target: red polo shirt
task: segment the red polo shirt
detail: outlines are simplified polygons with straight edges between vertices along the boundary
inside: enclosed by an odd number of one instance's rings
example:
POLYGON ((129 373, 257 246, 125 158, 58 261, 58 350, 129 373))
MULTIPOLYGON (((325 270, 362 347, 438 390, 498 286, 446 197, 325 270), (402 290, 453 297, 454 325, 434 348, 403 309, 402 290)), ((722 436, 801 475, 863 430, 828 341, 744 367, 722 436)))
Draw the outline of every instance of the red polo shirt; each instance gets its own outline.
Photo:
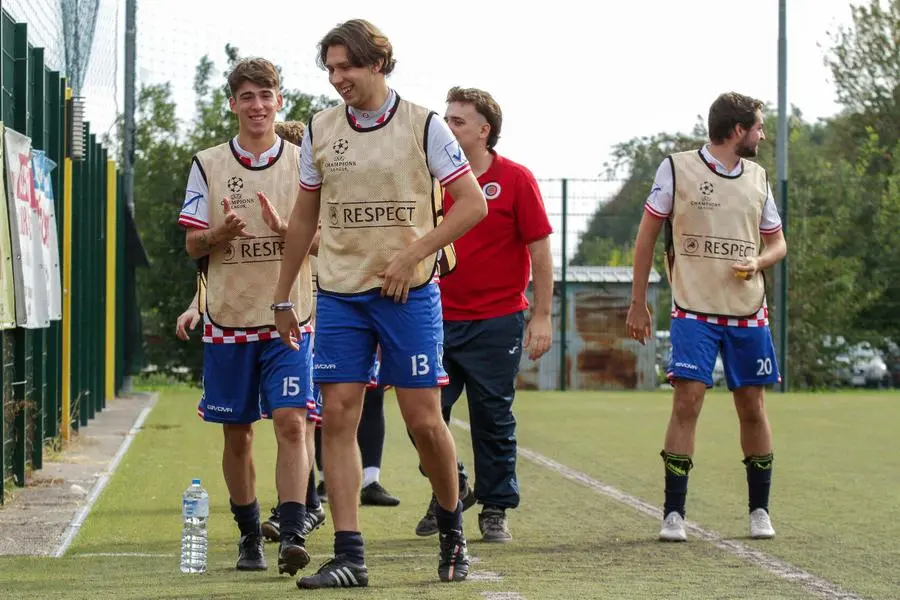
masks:
MULTIPOLYGON (((528 244, 547 237, 552 232, 537 182, 531 172, 525 167, 494 153, 494 159, 487 171, 478 178, 488 204, 488 215, 480 222, 455 242, 458 259, 457 269, 440 279, 444 320, 478 320, 508 315, 525 309, 529 306, 525 293, 530 278, 531 264, 528 244)), ((445 211, 449 211, 453 204, 451 194, 444 192, 445 211)))

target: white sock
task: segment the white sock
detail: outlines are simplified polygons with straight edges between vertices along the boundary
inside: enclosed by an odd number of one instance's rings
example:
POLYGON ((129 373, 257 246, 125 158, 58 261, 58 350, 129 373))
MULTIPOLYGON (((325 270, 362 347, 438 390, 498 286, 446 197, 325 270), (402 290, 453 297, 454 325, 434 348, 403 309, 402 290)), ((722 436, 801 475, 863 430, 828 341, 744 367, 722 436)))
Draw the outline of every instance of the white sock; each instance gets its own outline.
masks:
POLYGON ((380 469, 379 467, 366 467, 363 471, 363 478, 362 487, 365 487, 379 481, 380 469))

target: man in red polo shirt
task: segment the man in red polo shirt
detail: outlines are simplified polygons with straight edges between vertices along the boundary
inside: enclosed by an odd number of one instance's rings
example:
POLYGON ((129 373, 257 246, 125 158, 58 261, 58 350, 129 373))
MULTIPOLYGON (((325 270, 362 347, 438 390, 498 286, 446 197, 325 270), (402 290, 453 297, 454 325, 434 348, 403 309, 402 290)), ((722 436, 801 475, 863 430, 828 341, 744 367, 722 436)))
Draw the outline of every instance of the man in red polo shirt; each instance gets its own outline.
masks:
MULTIPOLYGON (((551 311, 553 276, 549 235, 552 231, 536 180, 527 168, 497 154, 494 150, 501 131, 502 110, 487 91, 454 87, 448 92, 445 119, 471 164, 488 204, 488 216, 455 242, 458 261, 457 269, 440 280, 444 325, 443 363, 451 381, 442 391, 443 417, 449 422, 451 409, 465 388, 469 409, 475 465, 475 498, 483 507, 478 523, 485 542, 506 542, 512 539, 507 524, 506 510, 518 507, 520 498, 516 472, 516 423, 512 409, 522 349, 527 347, 531 360, 537 360, 552 346, 551 311), (531 275, 534 282, 534 303, 528 323, 523 313, 529 306, 525 293, 531 275)), ((420 536, 431 535, 437 532, 434 498, 415 531, 420 536)), ((460 491, 467 489, 466 474, 460 462, 460 491)), ((451 210, 453 198, 445 193, 445 210, 451 210)))

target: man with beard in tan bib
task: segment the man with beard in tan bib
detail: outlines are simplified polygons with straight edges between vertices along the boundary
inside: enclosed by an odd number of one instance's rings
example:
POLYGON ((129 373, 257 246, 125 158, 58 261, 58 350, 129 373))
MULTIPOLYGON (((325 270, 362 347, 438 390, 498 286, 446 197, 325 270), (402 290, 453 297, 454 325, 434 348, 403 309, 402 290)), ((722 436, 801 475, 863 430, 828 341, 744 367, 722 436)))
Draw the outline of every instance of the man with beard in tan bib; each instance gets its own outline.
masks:
POLYGON ((666 227, 666 268, 673 295, 671 330, 672 353, 668 373, 674 387, 673 408, 662 452, 665 474, 664 522, 658 537, 664 541, 685 541, 685 505, 689 472, 692 466, 696 425, 707 388, 713 386, 712 373, 718 353, 722 354, 728 388, 732 391, 741 429, 741 441, 748 484, 750 536, 769 539, 775 535, 768 512, 773 459, 771 433, 764 406, 764 386, 778 382, 780 377, 768 321, 763 272, 786 255, 786 244, 766 171, 750 158, 756 157, 759 143, 764 139, 762 102, 738 93, 724 93, 710 106, 708 124, 710 142, 699 149, 672 154, 660 165, 643 214, 635 244, 632 302, 626 320, 628 335, 642 343, 654 333, 646 296, 654 246, 662 226, 666 227))

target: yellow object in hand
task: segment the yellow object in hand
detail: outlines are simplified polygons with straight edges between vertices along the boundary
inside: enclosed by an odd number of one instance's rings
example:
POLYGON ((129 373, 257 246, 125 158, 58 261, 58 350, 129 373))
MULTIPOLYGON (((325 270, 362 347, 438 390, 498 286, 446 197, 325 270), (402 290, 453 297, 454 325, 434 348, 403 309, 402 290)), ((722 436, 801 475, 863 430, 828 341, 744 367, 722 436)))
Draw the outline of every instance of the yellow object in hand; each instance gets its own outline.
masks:
POLYGON ((753 273, 740 271, 735 271, 734 273, 734 277, 740 279, 747 281, 751 279, 753 273))

